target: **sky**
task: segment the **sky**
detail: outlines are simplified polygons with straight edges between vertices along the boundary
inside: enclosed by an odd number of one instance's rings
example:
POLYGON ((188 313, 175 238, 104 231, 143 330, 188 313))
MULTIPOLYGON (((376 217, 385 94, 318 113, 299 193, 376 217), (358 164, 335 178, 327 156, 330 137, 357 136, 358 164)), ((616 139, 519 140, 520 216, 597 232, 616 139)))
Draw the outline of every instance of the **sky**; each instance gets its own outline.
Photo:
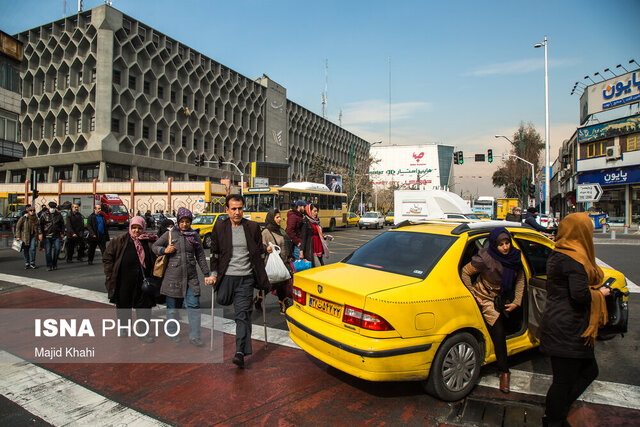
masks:
MULTIPOLYGON (((455 146, 467 156, 493 149, 494 163, 474 163, 471 158, 453 169, 457 190, 480 195, 502 195, 491 183, 491 175, 500 164, 500 153, 508 150, 508 141, 494 138, 498 133, 511 138, 521 122, 532 123, 545 138, 544 50, 532 47, 548 38, 550 136, 551 160, 555 159, 562 141, 571 137, 579 122, 579 95, 569 95, 575 82, 601 81, 594 73, 614 77, 604 71, 605 67, 622 74, 621 64, 629 70, 638 67, 628 60, 640 61, 639 0, 497 1, 429 1, 327 0, 217 1, 113 0, 111 6, 252 79, 265 74, 287 89, 287 98, 318 114, 322 114, 321 95, 327 85, 327 118, 338 124, 341 111, 343 127, 370 142, 381 141, 385 144, 416 144, 432 142, 455 146)), ((64 0, 0 0, 0 30, 13 34, 62 18, 64 0)), ((84 10, 104 4, 103 0, 84 0, 84 10)), ((77 1, 67 0, 67 15, 77 11, 77 1)))

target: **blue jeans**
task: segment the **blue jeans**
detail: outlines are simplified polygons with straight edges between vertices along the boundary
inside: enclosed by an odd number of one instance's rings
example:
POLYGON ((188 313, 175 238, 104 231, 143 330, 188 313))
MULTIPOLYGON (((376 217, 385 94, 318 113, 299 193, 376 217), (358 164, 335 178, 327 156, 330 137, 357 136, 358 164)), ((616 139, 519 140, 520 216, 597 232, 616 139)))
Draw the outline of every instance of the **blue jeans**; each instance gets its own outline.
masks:
MULTIPOLYGON (((183 308, 183 302, 187 309, 187 313, 189 325, 189 339, 195 339, 200 338, 201 314, 200 309, 199 296, 195 296, 189 287, 187 287, 186 298, 180 298, 166 297, 167 319, 171 319, 180 320, 176 309, 183 308)), ((173 326, 173 322, 167 325, 167 331, 173 334, 177 330, 173 326)))
POLYGON ((60 238, 58 237, 56 238, 44 238, 45 244, 45 254, 46 264, 48 268, 52 267, 57 266, 57 263, 60 250, 60 238))
POLYGON ((300 258, 300 248, 298 246, 294 246, 293 252, 292 256, 293 255, 294 260, 296 260, 300 258))
POLYGON ((35 237, 33 237, 28 241, 23 242, 23 253, 26 266, 31 265, 35 266, 36 251, 38 244, 38 239, 35 237))

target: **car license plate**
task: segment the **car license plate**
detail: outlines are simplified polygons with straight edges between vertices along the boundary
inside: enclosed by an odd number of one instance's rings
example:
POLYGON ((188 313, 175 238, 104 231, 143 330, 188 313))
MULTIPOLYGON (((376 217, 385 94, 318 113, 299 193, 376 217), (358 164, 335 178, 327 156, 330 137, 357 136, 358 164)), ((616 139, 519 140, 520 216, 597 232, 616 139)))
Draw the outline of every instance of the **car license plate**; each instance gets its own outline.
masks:
POLYGON ((309 306, 314 308, 325 313, 338 318, 341 318, 342 312, 342 306, 333 303, 310 295, 309 302, 309 306))

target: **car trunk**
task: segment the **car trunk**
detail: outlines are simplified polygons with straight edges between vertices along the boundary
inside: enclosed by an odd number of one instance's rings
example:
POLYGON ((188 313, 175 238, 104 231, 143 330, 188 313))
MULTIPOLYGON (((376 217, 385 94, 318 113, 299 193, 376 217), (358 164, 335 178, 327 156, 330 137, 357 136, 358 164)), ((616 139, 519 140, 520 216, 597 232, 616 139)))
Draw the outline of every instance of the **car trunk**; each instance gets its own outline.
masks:
POLYGON ((344 327, 351 330, 358 330, 352 326, 344 326, 342 321, 345 305, 360 309, 364 309, 366 297, 374 293, 418 282, 420 279, 402 275, 381 271, 375 269, 339 263, 331 266, 318 268, 299 273, 294 276, 294 285, 307 293, 308 297, 302 310, 315 317, 332 324, 344 327))

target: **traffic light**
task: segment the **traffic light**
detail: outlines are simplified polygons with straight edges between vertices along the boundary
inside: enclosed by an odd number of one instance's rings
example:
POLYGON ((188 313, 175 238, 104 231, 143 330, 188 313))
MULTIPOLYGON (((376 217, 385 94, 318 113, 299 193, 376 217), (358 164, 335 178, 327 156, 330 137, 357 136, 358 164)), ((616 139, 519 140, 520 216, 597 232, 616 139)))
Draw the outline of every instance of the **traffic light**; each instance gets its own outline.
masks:
POLYGON ((493 156, 492 149, 488 149, 487 154, 487 158, 488 162, 492 162, 493 160, 493 156))
POLYGON ((459 151, 458 154, 458 164, 462 165, 464 161, 463 155, 463 151, 459 151))
POLYGON ((458 156, 458 152, 454 152, 453 155, 453 162, 455 165, 459 164, 458 156))
POLYGON ((535 184, 529 184, 529 196, 533 198, 535 197, 535 191, 536 193, 535 184))
POLYGON ((34 200, 38 197, 39 193, 40 192, 36 189, 35 188, 32 192, 32 200, 34 200))
POLYGON ((224 160, 222 156, 218 156, 218 164, 220 168, 224 165, 223 164, 224 160))
POLYGON ((202 166, 206 166, 206 158, 204 154, 201 154, 200 157, 200 165, 202 166))
POLYGON ((200 160, 200 156, 196 156, 195 161, 194 163, 196 167, 199 167, 201 165, 200 160))

